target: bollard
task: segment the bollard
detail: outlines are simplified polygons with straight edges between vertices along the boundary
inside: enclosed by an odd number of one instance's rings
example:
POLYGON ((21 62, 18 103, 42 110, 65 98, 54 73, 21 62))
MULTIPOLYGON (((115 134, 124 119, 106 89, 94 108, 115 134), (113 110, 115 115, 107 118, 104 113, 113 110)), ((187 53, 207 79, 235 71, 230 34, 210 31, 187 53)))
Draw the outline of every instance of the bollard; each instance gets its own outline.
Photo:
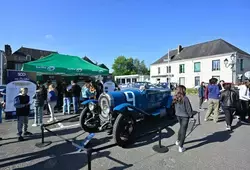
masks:
POLYGON ((87 150, 87 154, 88 166, 88 170, 91 170, 91 166, 92 152, 92 148, 88 148, 87 150))
POLYGON ((196 125, 200 125, 201 124, 200 121, 201 123, 200 118, 200 112, 198 112, 198 124, 196 125))
POLYGON ((161 143, 162 135, 162 131, 159 127, 158 131, 159 129, 159 147, 161 148, 162 147, 161 143))
POLYGON ((159 142, 158 140, 159 144, 154 146, 153 145, 153 150, 156 152, 161 153, 165 153, 169 151, 169 149, 167 147, 163 146, 162 146, 161 142, 162 136, 162 129, 160 128, 158 128, 159 138, 159 142))
POLYGON ((0 123, 2 123, 2 106, 0 106, 0 123))
POLYGON ((44 126, 42 123, 41 128, 41 143, 36 143, 35 146, 39 148, 42 148, 47 146, 51 144, 53 142, 49 141, 45 142, 44 139, 44 126))

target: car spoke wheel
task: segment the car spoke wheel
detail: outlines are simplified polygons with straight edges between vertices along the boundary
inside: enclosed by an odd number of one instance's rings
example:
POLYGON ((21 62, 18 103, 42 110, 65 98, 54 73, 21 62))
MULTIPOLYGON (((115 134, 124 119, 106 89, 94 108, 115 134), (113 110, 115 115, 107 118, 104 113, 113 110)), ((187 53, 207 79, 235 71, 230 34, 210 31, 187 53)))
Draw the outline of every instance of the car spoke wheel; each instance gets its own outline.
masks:
POLYGON ((94 132, 98 131, 99 123, 99 118, 91 118, 93 117, 93 113, 91 113, 91 111, 87 108, 89 107, 86 107, 82 110, 79 121, 80 125, 84 131, 89 132, 94 132))
POLYGON ((136 122, 132 116, 130 115, 119 114, 117 117, 113 126, 113 137, 115 141, 119 146, 123 147, 128 144, 129 144, 134 140, 135 134, 135 122, 136 122))

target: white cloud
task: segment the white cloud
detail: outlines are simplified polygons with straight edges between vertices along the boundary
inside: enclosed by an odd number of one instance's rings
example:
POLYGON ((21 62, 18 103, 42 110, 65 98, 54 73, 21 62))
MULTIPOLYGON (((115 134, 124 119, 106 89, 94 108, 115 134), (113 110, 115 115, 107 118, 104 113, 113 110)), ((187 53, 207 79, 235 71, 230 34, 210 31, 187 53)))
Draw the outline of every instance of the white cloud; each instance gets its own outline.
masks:
POLYGON ((49 40, 54 40, 54 39, 53 35, 49 34, 45 35, 45 38, 49 40))

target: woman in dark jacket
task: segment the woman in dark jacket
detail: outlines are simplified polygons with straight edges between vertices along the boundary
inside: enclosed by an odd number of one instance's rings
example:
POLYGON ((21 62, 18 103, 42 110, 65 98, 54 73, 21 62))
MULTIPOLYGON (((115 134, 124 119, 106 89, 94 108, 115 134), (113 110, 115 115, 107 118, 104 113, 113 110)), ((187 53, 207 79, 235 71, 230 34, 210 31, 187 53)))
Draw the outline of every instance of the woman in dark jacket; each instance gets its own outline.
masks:
POLYGON ((35 95, 34 94, 33 98, 35 102, 35 110, 34 123, 35 124, 31 125, 35 127, 43 124, 43 110, 45 101, 44 98, 45 98, 44 95, 45 95, 44 92, 44 87, 41 82, 37 82, 37 89, 35 95))
POLYGON ((174 95, 175 113, 176 115, 180 125, 180 128, 178 134, 178 138, 176 142, 176 145, 179 146, 179 152, 184 152, 185 150, 185 148, 183 146, 186 135, 187 128, 188 126, 189 120, 192 116, 193 111, 192 108, 191 104, 187 96, 186 95, 186 87, 182 85, 181 85, 177 87, 175 97, 174 95))
POLYGON ((63 113, 64 115, 68 114, 68 116, 71 112, 71 99, 72 95, 69 88, 68 87, 69 85, 65 82, 64 81, 62 85, 63 95, 63 113))
POLYGON ((205 92, 206 86, 205 88, 204 82, 201 82, 201 84, 198 90, 199 92, 199 109, 202 110, 202 105, 205 99, 205 92))
POLYGON ((227 83, 228 84, 224 84, 224 89, 226 90, 222 91, 220 98, 220 101, 222 105, 223 110, 225 114, 226 122, 227 126, 226 128, 227 130, 231 130, 231 126, 233 119, 233 114, 236 110, 237 104, 237 93, 231 89, 231 84, 227 83))

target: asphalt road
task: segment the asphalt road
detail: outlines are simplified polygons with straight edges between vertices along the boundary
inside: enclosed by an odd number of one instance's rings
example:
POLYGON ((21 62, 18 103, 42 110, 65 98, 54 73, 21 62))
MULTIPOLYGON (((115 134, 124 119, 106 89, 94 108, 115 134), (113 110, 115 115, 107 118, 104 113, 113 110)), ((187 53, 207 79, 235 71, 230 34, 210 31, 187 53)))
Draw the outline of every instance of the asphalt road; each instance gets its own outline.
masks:
MULTIPOLYGON (((92 154, 92 169, 98 170, 115 169, 133 169, 154 170, 173 169, 180 170, 184 169, 193 170, 204 170, 208 169, 221 170, 248 170, 250 166, 249 156, 250 158, 250 131, 248 126, 236 124, 236 119, 233 123, 235 126, 232 133, 225 131, 225 122, 223 119, 224 115, 221 115, 221 121, 216 124, 212 122, 203 122, 205 112, 201 112, 201 124, 187 137, 185 146, 188 150, 183 153, 179 153, 176 146, 173 145, 176 139, 177 132, 179 124, 171 125, 170 121, 164 120, 160 122, 156 121, 140 123, 140 133, 147 132, 157 128, 157 127, 170 124, 169 128, 163 131, 163 137, 162 144, 170 150, 166 153, 158 153, 153 150, 153 146, 158 144, 158 134, 149 135, 140 139, 133 145, 126 148, 115 147, 92 154)), ((16 133, 16 121, 11 121, 0 124, 0 136, 4 138, 0 143, 0 169, 23 169, 27 170, 54 169, 58 169, 62 170, 67 169, 72 170, 83 169, 87 169, 87 160, 85 151, 78 153, 76 148, 57 137, 51 136, 46 131, 46 136, 45 141, 52 141, 53 143, 47 147, 43 148, 38 148, 34 145, 40 141, 40 128, 29 127, 30 131, 35 135, 22 142, 17 142, 16 133)), ((68 129, 57 130, 63 137, 74 140, 78 145, 89 133, 84 133, 76 124, 79 122, 73 122, 63 123, 64 126, 75 124, 76 125, 68 129)), ((95 148, 102 146, 108 145, 113 143, 112 136, 107 136, 106 132, 97 133, 93 140, 91 140, 91 145, 95 148)), ((194 109, 198 108, 198 99, 194 96, 190 96, 191 102, 194 109)), ((48 128, 59 128, 58 124, 48 128)), ((57 117, 59 119, 65 117, 59 114, 57 117)), ((33 120, 29 120, 31 125, 33 120)))

